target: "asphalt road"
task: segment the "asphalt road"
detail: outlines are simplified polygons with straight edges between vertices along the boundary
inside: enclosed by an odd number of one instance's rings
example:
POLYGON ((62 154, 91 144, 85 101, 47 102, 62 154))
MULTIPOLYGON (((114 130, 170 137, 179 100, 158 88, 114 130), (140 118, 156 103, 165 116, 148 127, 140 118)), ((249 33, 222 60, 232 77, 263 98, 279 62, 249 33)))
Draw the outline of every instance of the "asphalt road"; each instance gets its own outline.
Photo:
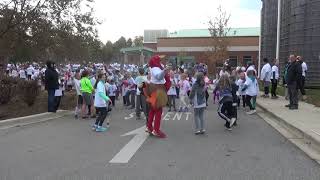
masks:
POLYGON ((232 132, 226 131, 223 126, 224 122, 217 115, 215 105, 210 105, 206 112, 206 122, 207 136, 194 136, 193 131, 193 114, 190 114, 187 121, 187 114, 183 114, 180 120, 173 120, 173 114, 167 117, 168 121, 163 121, 162 126, 163 131, 169 136, 165 139, 148 138, 127 164, 113 164, 109 162, 134 136, 120 136, 144 125, 145 121, 129 117, 132 110, 123 109, 119 101, 119 106, 112 111, 111 120, 111 127, 106 133, 97 133, 92 131, 90 126, 93 120, 76 120, 71 116, 29 126, 0 130, 0 180, 71 180, 75 179, 88 180, 169 180, 173 179, 190 180, 295 180, 320 180, 320 166, 282 136, 257 115, 249 116, 240 109, 238 113, 240 118, 238 127, 234 128, 232 132))

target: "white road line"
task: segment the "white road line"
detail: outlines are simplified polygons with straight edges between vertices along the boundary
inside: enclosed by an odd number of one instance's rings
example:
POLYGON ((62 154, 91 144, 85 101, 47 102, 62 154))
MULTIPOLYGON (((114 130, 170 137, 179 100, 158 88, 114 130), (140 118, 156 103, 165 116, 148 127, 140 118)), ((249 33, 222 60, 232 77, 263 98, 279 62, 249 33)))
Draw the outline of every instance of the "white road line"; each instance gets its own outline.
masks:
POLYGON ((145 132, 145 126, 142 127, 122 135, 123 136, 135 135, 133 139, 127 144, 114 156, 112 160, 109 161, 109 163, 128 163, 130 160, 142 145, 149 135, 145 132))

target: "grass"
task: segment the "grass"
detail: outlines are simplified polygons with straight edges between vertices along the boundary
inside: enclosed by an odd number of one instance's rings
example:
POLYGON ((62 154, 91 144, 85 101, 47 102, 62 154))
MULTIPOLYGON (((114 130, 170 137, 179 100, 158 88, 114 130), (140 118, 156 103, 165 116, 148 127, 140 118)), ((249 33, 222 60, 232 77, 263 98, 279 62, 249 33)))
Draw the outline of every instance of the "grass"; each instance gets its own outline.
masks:
MULTIPOLYGON (((316 107, 320 107, 320 89, 306 89, 306 92, 307 98, 305 102, 311 104, 315 105, 316 107)), ((282 85, 278 85, 277 90, 277 95, 284 96, 285 94, 285 89, 282 85)), ((264 87, 263 87, 262 83, 259 83, 259 85, 260 91, 264 91, 264 87)))

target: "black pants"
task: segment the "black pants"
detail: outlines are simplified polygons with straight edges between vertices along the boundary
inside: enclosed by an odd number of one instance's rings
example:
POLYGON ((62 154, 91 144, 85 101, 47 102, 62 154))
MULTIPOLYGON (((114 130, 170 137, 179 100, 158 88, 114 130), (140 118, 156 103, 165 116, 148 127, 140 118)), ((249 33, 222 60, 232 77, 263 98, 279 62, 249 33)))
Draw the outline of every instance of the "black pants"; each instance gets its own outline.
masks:
POLYGON ((205 92, 206 102, 207 107, 208 106, 208 102, 209 94, 207 89, 205 92))
POLYGON ((96 107, 96 109, 97 113, 98 111, 96 120, 95 125, 100 126, 102 126, 104 121, 106 118, 108 113, 107 111, 107 107, 96 107))
POLYGON ((136 92, 135 90, 131 90, 130 93, 131 98, 130 103, 132 108, 135 108, 135 104, 136 92))
POLYGON ((55 99, 55 104, 54 102, 55 106, 55 110, 56 112, 59 108, 62 96, 56 96, 55 99))
POLYGON ((250 110, 255 110, 255 106, 254 108, 251 102, 251 98, 252 100, 253 96, 246 95, 246 104, 249 106, 250 110))
POLYGON ((115 102, 116 96, 110 96, 111 102, 112 102, 112 106, 115 106, 115 102))
POLYGON ((303 75, 302 78, 301 84, 299 88, 301 93, 303 96, 306 95, 305 88, 305 78, 303 75))
POLYGON ((277 96, 276 92, 278 83, 278 80, 272 80, 272 83, 271 94, 273 97, 277 96))
POLYGON ((298 83, 294 82, 290 84, 288 84, 288 92, 289 96, 290 106, 297 107, 298 107, 298 93, 297 84, 298 83))
POLYGON ((266 81, 264 81, 264 89, 265 95, 269 95, 270 82, 266 81))
POLYGON ((179 96, 180 88, 177 87, 176 90, 177 94, 176 98, 179 99, 179 96))
POLYGON ((219 104, 218 113, 219 116, 226 121, 225 125, 228 129, 230 126, 229 121, 230 123, 231 118, 236 118, 236 116, 235 107, 232 106, 233 102, 231 101, 227 101, 229 102, 225 102, 221 104, 219 104))
POLYGON ((242 98, 243 107, 246 107, 246 95, 240 95, 238 98, 238 107, 240 107, 240 102, 242 98))

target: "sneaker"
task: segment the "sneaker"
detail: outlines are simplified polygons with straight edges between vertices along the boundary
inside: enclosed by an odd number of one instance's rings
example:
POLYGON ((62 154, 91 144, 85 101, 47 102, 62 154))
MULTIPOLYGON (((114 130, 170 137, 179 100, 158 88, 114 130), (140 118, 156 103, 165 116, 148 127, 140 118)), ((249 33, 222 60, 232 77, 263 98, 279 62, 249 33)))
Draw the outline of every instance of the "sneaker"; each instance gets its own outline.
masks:
POLYGON ((95 130, 97 132, 104 132, 108 129, 102 126, 98 126, 95 130))
POLYGON ((232 131, 232 128, 231 127, 226 129, 229 131, 232 131))
POLYGON ((298 107, 296 106, 291 106, 290 105, 289 110, 298 110, 298 107))
POLYGON ((230 123, 230 127, 232 127, 236 120, 236 118, 231 118, 230 123))
POLYGON ((256 113, 256 110, 249 110, 251 111, 247 112, 248 115, 252 115, 252 114, 256 113))
POLYGON ((207 132, 205 131, 207 130, 203 129, 199 131, 202 133, 200 134, 205 134, 207 132))
POLYGON ((166 138, 167 137, 163 132, 159 131, 160 132, 153 131, 152 134, 157 137, 160 138, 166 138))
POLYGON ((199 129, 197 132, 196 130, 194 134, 197 135, 201 134, 201 131, 199 129))
POLYGON ((97 127, 99 127, 95 124, 94 124, 90 127, 92 127, 92 130, 96 130, 97 127))

